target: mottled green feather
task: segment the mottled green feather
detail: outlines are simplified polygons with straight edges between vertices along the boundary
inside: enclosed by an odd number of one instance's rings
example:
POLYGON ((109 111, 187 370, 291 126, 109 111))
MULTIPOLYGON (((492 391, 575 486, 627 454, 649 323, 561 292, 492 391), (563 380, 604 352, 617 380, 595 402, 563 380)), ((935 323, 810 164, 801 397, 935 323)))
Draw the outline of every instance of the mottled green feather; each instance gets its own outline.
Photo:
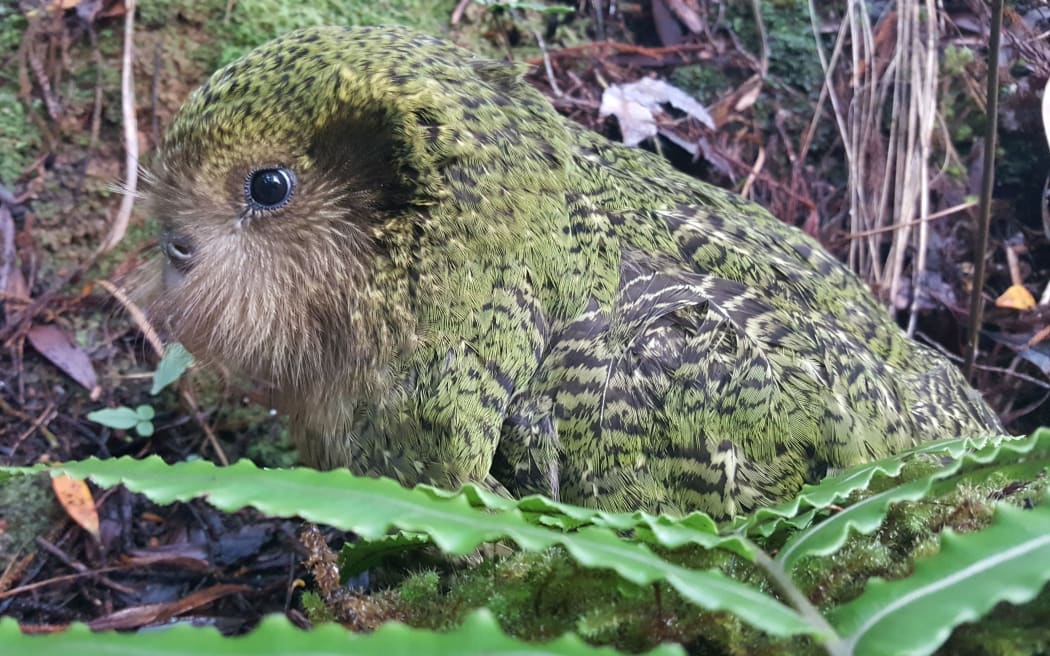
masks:
POLYGON ((169 277, 155 311, 197 355, 269 380, 292 419, 294 439, 307 463, 448 486, 474 480, 514 494, 542 493, 571 502, 611 509, 703 510, 724 517, 787 497, 829 469, 883 456, 928 439, 1001 430, 998 420, 949 362, 907 339, 856 277, 809 238, 741 198, 683 175, 653 155, 614 144, 561 118, 514 66, 481 59, 448 43, 399 28, 313 28, 288 34, 219 71, 188 100, 169 129, 153 173, 152 205, 168 238, 193 244, 192 267, 169 277), (245 178, 255 168, 280 165, 294 169, 299 185, 288 207, 259 214, 245 205, 245 178))

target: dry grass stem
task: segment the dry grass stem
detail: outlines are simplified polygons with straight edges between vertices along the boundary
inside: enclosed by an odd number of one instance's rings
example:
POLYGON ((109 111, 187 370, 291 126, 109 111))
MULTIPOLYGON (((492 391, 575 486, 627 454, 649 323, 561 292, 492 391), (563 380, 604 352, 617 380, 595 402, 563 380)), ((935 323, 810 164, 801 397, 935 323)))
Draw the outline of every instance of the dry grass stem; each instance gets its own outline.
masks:
POLYGON ((126 153, 126 171, 127 179, 124 185, 125 193, 107 236, 99 250, 100 253, 107 252, 120 243, 126 232, 135 199, 139 167, 138 134, 135 102, 133 72, 133 62, 134 46, 133 42, 134 26, 135 0, 125 0, 124 44, 122 62, 122 114, 126 153))
POLYGON ((821 47, 817 2, 810 1, 810 13, 820 61, 826 75, 820 102, 828 96, 844 147, 849 177, 850 240, 849 265, 867 279, 886 304, 897 306, 906 272, 910 270, 911 284, 909 331, 914 331, 925 272, 929 237, 931 160, 934 128, 939 125, 937 93, 939 33, 935 0, 899 0, 883 12, 881 21, 873 25, 866 2, 850 0, 837 33, 830 59, 821 47), (841 56, 848 48, 849 58, 844 67, 841 56), (888 251, 884 246, 887 234, 891 234, 888 251))

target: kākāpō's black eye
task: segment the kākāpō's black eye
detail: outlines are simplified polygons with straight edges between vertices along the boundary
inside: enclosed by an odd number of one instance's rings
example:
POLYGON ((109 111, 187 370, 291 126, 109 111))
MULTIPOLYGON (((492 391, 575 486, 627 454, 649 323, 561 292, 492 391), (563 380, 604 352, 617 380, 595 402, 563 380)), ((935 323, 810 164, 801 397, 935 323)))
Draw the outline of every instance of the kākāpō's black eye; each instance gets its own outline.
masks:
POLYGON ((283 167, 257 169, 248 175, 245 186, 246 199, 253 209, 264 210, 273 210, 281 208, 289 202, 294 192, 296 181, 295 174, 290 169, 283 167))

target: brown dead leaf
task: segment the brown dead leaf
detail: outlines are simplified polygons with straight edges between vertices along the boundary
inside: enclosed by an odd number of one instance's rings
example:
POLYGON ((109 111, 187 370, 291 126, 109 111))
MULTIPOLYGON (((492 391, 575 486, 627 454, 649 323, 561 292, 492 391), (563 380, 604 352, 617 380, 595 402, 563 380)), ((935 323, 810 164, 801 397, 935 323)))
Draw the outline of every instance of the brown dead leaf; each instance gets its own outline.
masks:
POLYGON ((220 584, 196 592, 174 602, 149 604, 126 608, 98 618, 88 624, 93 631, 112 630, 124 630, 138 628, 148 624, 163 622, 227 595, 251 591, 251 586, 230 584, 220 584))
POLYGON ((1032 294, 1023 285, 1014 284, 1009 287, 995 302, 996 307, 1019 310, 1029 310, 1036 306, 1036 302, 1032 294))
POLYGON ((1031 347, 1038 345, 1049 337, 1050 337, 1050 324, 1038 330, 1028 341, 1026 346, 1031 347))
POLYGON ((180 541, 174 543, 146 548, 129 550, 122 560, 124 564, 135 567, 144 567, 164 563, 176 567, 197 570, 205 570, 211 566, 208 551, 203 544, 198 544, 180 541))
POLYGON ((1041 111, 1043 121, 1044 131, 1049 145, 1050 143, 1050 80, 1048 80, 1042 96, 1041 111))
POLYGON ((686 37, 680 22, 676 20, 667 4, 667 0, 653 0, 651 4, 652 19, 657 35, 664 46, 673 46, 684 42, 686 37))
POLYGON ((735 114, 751 107, 760 96, 763 86, 763 78, 757 74, 752 76, 735 89, 721 97, 708 108, 717 129, 726 124, 735 114))
POLYGON ((699 13, 698 5, 696 0, 667 0, 667 5, 671 12, 694 34, 702 33, 704 30, 704 23, 699 13))
POLYGON ((58 500, 70 518, 97 539, 99 538, 99 519, 93 496, 85 481, 71 478, 67 476, 57 476, 52 478, 52 488, 58 500))
POLYGON ((737 112, 741 112, 753 106, 760 96, 763 85, 763 81, 760 75, 754 75, 742 84, 738 89, 736 93, 737 98, 732 108, 737 112))
POLYGON ((28 333, 28 338, 33 347, 42 355, 74 380, 90 391, 97 387, 97 375, 86 353, 76 345, 64 330, 53 324, 33 326, 28 333))
POLYGON ((11 272, 10 276, 7 281, 6 290, 10 296, 18 301, 28 302, 30 299, 28 285, 21 271, 16 266, 11 272))

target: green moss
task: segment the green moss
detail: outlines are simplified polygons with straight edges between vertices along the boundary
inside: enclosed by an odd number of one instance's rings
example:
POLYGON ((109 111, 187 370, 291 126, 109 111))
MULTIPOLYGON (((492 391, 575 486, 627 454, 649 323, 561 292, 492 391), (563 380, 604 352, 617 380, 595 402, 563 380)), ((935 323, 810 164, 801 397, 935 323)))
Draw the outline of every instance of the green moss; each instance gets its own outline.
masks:
POLYGON ((43 535, 53 523, 57 508, 49 483, 49 477, 43 474, 37 476, 15 476, 0 482, 0 518, 4 523, 4 528, 0 532, 0 571, 9 563, 33 549, 36 537, 43 535))
POLYGON ((1045 655, 1050 653, 1050 623, 1046 622, 1050 614, 1050 588, 1046 588, 1036 599, 1022 606, 1017 606, 1005 602, 1000 604, 980 622, 962 625, 954 632, 949 640, 937 653, 946 656, 1018 656, 1045 655))
POLYGON ((303 610, 307 617, 312 623, 316 624, 333 621, 334 619, 332 612, 321 596, 315 592, 308 591, 303 593, 300 600, 303 610))
POLYGON ((440 576, 437 571, 430 569, 410 576, 398 587, 398 593, 403 601, 410 606, 422 606, 430 602, 439 596, 440 576))
POLYGON ((178 20, 196 24, 203 24, 213 21, 222 20, 225 11, 226 0, 140 0, 137 4, 137 21, 140 26, 151 28, 162 28, 169 25, 178 20))
POLYGON ((456 3, 451 0, 380 0, 365 3, 354 0, 325 0, 309 3, 290 3, 279 0, 240 0, 235 6, 228 25, 212 24, 208 26, 223 42, 219 63, 225 64, 241 56, 251 49, 282 34, 301 27, 321 25, 359 25, 400 24, 410 26, 432 34, 442 34, 448 31, 449 18, 456 3))
MULTIPOLYGON (((814 98, 819 92, 823 78, 816 50, 807 0, 762 0, 760 4, 763 23, 767 37, 769 73, 777 84, 785 84, 803 90, 814 98)), ((730 20, 730 28, 756 56, 761 52, 761 42, 750 2, 727 3, 730 20)))
MULTIPOLYGON (((358 25, 403 24, 433 34, 448 33, 449 19, 455 5, 455 0, 378 0, 374 2, 361 2, 357 0, 325 0, 307 3, 291 3, 280 0, 241 0, 233 4, 228 17, 226 0, 144 0, 138 4, 138 21, 141 26, 157 29, 164 29, 177 23, 197 25, 212 37, 208 42, 195 41, 194 47, 187 50, 209 71, 234 60, 256 47, 278 36, 298 28, 319 25, 358 25)), ((171 30, 173 39, 185 32, 183 28, 171 30)))
MULTIPOLYGON (((395 601, 387 590, 365 597, 353 596, 351 602, 341 594, 329 602, 338 622, 352 623, 361 615, 401 619, 412 626, 443 630, 459 624, 467 613, 482 606, 490 609, 507 633, 531 640, 544 640, 572 631, 594 644, 615 645, 618 649, 633 652, 648 650, 663 642, 683 642, 692 653, 721 654, 800 654, 819 653, 813 643, 806 639, 773 641, 730 615, 702 611, 664 584, 641 586, 630 583, 608 571, 580 567, 563 549, 556 548, 538 553, 515 553, 499 558, 488 558, 478 563, 476 557, 454 565, 446 562, 442 569, 429 569, 412 573, 395 586, 395 601)), ((730 555, 689 548, 666 554, 671 560, 690 567, 718 566, 735 577, 762 586, 762 577, 748 564, 730 555)))
POLYGON ((670 77, 670 82, 693 96, 703 103, 710 103, 733 86, 733 82, 725 75, 721 69, 705 64, 692 64, 675 68, 670 77))
POLYGON ((239 425, 252 426, 253 438, 246 444, 244 455, 258 465, 263 467, 284 468, 296 466, 300 462, 297 452, 292 444, 286 427, 269 415, 269 411, 264 408, 252 407, 252 415, 257 417, 265 412, 265 418, 245 424, 240 421, 233 422, 239 425))
MULTIPOLYGON (((27 26, 27 22, 24 16, 17 8, 12 6, 15 3, 8 3, 0 6, 0 58, 6 60, 13 55, 20 45, 23 34, 27 26)), ((0 77, 13 79, 16 69, 12 66, 5 65, 0 77)))
POLYGON ((39 133, 27 115, 22 104, 12 89, 0 89, 0 181, 9 184, 28 166, 41 142, 39 133))

